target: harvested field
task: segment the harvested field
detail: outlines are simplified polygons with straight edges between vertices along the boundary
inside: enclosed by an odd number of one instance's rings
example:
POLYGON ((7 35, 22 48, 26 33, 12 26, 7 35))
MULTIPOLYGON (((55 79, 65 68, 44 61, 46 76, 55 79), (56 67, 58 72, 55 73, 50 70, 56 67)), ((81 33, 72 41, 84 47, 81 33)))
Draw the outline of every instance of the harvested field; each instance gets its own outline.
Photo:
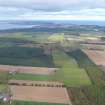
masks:
POLYGON ((105 45, 105 41, 97 40, 92 41, 94 40, 90 41, 85 42, 85 43, 90 44, 94 44, 101 45, 105 45))
POLYGON ((32 74, 46 74, 47 75, 54 74, 57 69, 55 68, 39 67, 30 67, 26 66, 28 67, 24 66, 16 66, 4 65, 0 65, 0 71, 14 72, 23 73, 25 73, 29 74, 27 73, 32 74))
POLYGON ((70 104, 70 102, 68 94, 66 88, 62 88, 50 87, 41 87, 25 86, 16 86, 10 85, 10 87, 12 94, 12 99, 15 100, 21 100, 25 101, 23 100, 31 101, 42 102, 55 103, 59 103, 70 104))
POLYGON ((97 65, 105 65, 105 51, 93 50, 83 50, 93 62, 97 65))
POLYGON ((22 80, 10 80, 8 83, 12 85, 20 85, 33 86, 37 86, 48 87, 46 86, 51 87, 60 87, 64 86, 64 84, 59 82, 55 82, 41 81, 36 81, 22 80))
POLYGON ((105 45, 101 45, 93 44, 80 44, 85 47, 84 48, 96 50, 105 50, 105 45))

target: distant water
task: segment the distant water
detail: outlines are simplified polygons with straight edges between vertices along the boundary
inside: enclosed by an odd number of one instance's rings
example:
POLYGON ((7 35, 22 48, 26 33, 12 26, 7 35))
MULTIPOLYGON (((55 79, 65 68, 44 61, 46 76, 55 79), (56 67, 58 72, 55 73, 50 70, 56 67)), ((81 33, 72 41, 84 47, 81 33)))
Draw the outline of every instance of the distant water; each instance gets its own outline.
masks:
POLYGON ((7 22, 0 22, 0 30, 11 29, 26 28, 28 28, 32 27, 32 25, 28 25, 18 24, 14 24, 7 22))
POLYGON ((92 25, 105 26, 105 21, 90 21, 86 20, 88 21, 80 20, 69 20, 65 21, 66 20, 62 21, 54 21, 57 23, 72 24, 77 25, 92 25))
POLYGON ((20 22, 16 21, 17 22, 13 23, 10 21, 0 21, 0 30, 10 29, 14 29, 15 27, 15 29, 20 28, 29 28, 39 23, 37 22, 39 22, 40 25, 41 23, 41 22, 45 24, 48 23, 64 24, 68 24, 81 25, 92 25, 105 26, 105 21, 82 21, 72 20, 68 21, 62 20, 63 21, 54 20, 50 20, 52 21, 27 21, 29 22, 25 21, 18 21, 20 22))

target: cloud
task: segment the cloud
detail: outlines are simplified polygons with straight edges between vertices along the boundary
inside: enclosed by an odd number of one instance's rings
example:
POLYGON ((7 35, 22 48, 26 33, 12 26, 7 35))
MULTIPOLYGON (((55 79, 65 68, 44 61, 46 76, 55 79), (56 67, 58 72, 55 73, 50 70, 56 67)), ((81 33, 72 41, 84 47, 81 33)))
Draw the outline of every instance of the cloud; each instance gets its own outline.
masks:
POLYGON ((65 0, 31 0, 0 0, 0 20, 19 19, 32 20, 36 19, 37 20, 50 20, 54 19, 65 20, 63 19, 72 20, 91 20, 105 20, 105 0, 65 0))
POLYGON ((35 10, 50 11, 58 11, 67 10, 78 9, 82 9, 97 8, 105 8, 105 0, 0 0, 0 6, 11 7, 15 7, 30 8, 35 10))

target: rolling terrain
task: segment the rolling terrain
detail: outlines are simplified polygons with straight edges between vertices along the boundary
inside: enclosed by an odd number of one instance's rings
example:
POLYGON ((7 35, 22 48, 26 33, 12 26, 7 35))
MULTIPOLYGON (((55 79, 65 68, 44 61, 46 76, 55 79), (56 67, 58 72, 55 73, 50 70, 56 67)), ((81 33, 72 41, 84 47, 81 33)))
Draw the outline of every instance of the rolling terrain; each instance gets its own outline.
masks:
POLYGON ((0 31, 0 97, 1 95, 0 105, 58 105, 104 105, 105 101, 104 99, 105 95, 105 79, 104 62, 105 48, 103 47, 105 42, 104 39, 104 28, 100 26, 90 26, 78 25, 77 27, 74 25, 55 25, 55 24, 51 26, 47 24, 48 25, 44 25, 26 29, 6 30, 0 31), (8 99, 5 103, 2 99, 6 98, 8 99))

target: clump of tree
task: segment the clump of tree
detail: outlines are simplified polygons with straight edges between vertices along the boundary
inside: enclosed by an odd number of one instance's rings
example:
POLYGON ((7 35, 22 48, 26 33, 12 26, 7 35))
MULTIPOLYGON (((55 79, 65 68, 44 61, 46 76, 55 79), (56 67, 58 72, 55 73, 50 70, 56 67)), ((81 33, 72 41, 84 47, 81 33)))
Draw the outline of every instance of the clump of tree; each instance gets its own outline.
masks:
POLYGON ((77 50, 79 47, 80 49, 80 43, 78 41, 70 40, 72 41, 65 40, 62 44, 61 46, 63 47, 64 51, 69 52, 71 52, 77 50))
POLYGON ((101 40, 104 41, 105 41, 105 37, 101 37, 101 40))

